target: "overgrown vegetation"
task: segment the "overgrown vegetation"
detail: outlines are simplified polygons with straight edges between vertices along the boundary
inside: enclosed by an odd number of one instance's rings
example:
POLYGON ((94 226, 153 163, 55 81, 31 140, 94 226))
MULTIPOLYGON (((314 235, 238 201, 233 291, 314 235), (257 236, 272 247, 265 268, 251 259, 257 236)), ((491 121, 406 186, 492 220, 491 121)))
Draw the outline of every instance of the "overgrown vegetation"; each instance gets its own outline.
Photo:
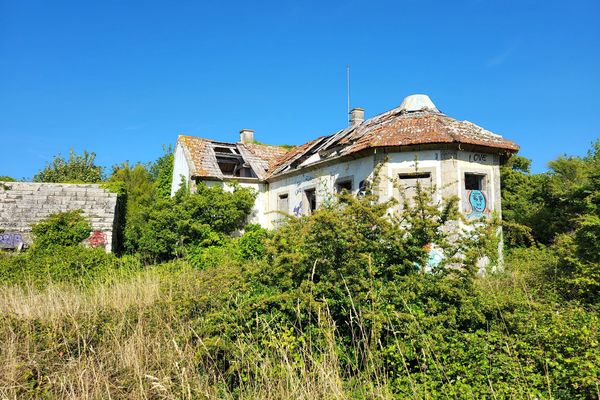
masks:
POLYGON ((544 275, 565 298, 581 300, 590 303, 598 303, 600 290, 600 141, 596 141, 585 157, 561 157, 549 163, 550 172, 542 174, 530 174, 529 169, 529 161, 521 157, 514 157, 504 167, 502 172, 503 184, 502 200, 507 240, 507 244, 513 248, 528 247, 543 249, 553 254, 555 262, 549 266, 544 275))
POLYGON ((33 179, 34 182, 73 183, 97 183, 103 180, 103 168, 95 164, 96 153, 90 153, 84 150, 82 155, 78 155, 71 149, 69 154, 69 158, 67 159, 60 155, 55 156, 52 163, 47 164, 45 168, 36 174, 33 179))
POLYGON ((278 231, 243 224, 254 202, 253 192, 238 187, 231 191, 200 185, 196 193, 180 192, 170 200, 164 171, 170 168, 168 153, 153 165, 116 166, 106 184, 127 195, 124 255, 116 256, 76 245, 81 221, 76 213, 41 223, 41 236, 67 238, 52 241, 52 251, 34 250, 0 259, 0 397, 15 398, 375 398, 478 398, 581 399, 600 398, 600 344, 598 302, 598 244, 599 154, 597 144, 586 158, 560 158, 548 174, 529 174, 527 159, 513 158, 503 169, 504 229, 507 247, 504 270, 478 275, 477 260, 486 255, 493 259, 498 240, 496 226, 476 223, 460 238, 450 237, 448 228, 459 216, 455 198, 433 203, 431 193, 419 187, 412 205, 377 204, 369 194, 361 199, 344 194, 309 216, 284 218, 278 231), (437 265, 427 255, 433 243, 447 256, 437 265), (69 234, 57 234, 54 227, 67 225, 69 234), (570 220, 563 224, 556 216, 570 220))

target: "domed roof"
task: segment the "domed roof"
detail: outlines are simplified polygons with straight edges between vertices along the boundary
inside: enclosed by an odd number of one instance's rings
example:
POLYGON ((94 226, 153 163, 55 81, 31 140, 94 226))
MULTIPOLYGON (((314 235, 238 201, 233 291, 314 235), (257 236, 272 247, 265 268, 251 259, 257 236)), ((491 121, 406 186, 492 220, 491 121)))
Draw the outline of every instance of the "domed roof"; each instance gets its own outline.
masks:
POLYGON ((413 94, 415 95, 410 95, 404 98, 399 108, 401 112, 407 112, 428 111, 439 112, 439 111, 431 100, 427 95, 421 94, 413 94))

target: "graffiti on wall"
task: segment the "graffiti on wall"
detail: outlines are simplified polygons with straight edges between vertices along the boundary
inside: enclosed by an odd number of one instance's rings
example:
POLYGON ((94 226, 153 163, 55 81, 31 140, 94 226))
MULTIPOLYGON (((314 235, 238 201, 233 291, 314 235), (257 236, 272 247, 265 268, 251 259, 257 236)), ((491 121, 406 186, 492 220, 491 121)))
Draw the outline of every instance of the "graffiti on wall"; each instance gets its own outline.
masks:
POLYGON ((24 243, 23 240, 22 235, 18 233, 0 233, 0 247, 9 248, 14 248, 18 247, 22 244, 24 243))
POLYGON ((97 230, 92 232, 87 240, 87 244, 91 247, 94 248, 101 247, 105 247, 107 243, 107 234, 101 231, 97 230))
POLYGON ((298 203, 294 208, 293 206, 293 212, 294 216, 299 217, 302 215, 302 203, 298 203))
POLYGON ((466 202, 465 213, 468 218, 480 218, 484 216, 484 214, 489 214, 490 210, 488 208, 488 202, 486 194, 480 190, 466 190, 466 202))

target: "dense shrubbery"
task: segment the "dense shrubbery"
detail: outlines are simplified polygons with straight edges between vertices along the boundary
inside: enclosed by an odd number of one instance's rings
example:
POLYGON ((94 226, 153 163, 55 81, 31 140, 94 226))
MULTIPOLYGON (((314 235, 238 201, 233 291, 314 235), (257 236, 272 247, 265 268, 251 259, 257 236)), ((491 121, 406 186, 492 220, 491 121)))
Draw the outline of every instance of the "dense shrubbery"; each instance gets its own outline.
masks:
POLYGON ((44 250, 51 249, 55 247, 65 247, 78 246, 90 235, 91 229, 91 224, 83 215, 81 210, 70 211, 53 214, 33 226, 32 231, 35 241, 35 250, 44 250))
POLYGON ((45 286, 52 282, 78 282, 82 284, 90 284, 102 279, 117 270, 126 273, 139 270, 140 264, 137 256, 130 256, 118 258, 113 254, 107 254, 103 248, 88 248, 83 243, 89 236, 91 229, 91 224, 82 214, 81 209, 53 214, 31 227, 34 240, 33 246, 26 252, 19 254, 0 256, 0 283, 32 283, 38 286, 45 286))
POLYGON ((548 173, 531 175, 529 171, 529 161, 521 157, 514 157, 502 168, 502 186, 503 216, 505 221, 506 243, 511 248, 530 246, 548 246, 550 251, 554 253, 556 262, 545 271, 555 283, 555 288, 567 299, 575 299, 598 304, 600 288, 600 197, 600 141, 593 144, 592 148, 585 157, 560 157, 549 164, 550 169, 548 173))

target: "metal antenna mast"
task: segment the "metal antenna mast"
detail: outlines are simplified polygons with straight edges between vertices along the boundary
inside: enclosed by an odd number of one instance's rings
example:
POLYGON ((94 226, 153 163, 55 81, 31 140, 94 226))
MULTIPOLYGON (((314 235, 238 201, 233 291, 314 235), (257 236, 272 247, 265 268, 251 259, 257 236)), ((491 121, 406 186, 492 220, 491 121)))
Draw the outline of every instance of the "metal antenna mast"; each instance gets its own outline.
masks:
POLYGON ((347 64, 346 68, 347 94, 347 118, 349 118, 350 112, 350 66, 348 65, 347 64))

